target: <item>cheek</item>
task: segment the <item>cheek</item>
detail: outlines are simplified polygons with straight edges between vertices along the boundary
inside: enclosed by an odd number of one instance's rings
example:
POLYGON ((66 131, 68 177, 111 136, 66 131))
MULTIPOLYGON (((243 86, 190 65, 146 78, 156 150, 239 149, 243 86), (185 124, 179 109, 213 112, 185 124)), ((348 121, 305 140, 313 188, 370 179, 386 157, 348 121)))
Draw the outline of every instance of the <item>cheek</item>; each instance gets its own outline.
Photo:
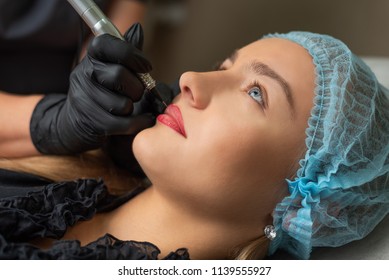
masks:
POLYGON ((231 123, 223 126, 217 123, 214 125, 209 124, 208 127, 213 129, 209 133, 204 131, 194 144, 195 148, 192 155, 192 160, 190 164, 195 167, 196 173, 206 186, 208 194, 213 190, 216 194, 232 185, 242 185, 252 178, 257 176, 260 171, 264 168, 263 164, 267 163, 261 159, 262 152, 268 151, 269 142, 266 138, 262 139, 258 133, 251 133, 254 129, 258 130, 258 127, 243 126, 242 123, 235 124, 231 123))
MULTIPOLYGON (((192 166, 196 166, 196 173, 198 176, 195 180, 196 184, 188 189, 201 205, 206 209, 217 209, 224 213, 228 213, 232 211, 231 215, 240 215, 254 211, 263 197, 267 197, 273 207, 274 201, 270 195, 271 191, 283 181, 277 173, 279 169, 274 165, 278 164, 273 160, 274 153, 273 142, 269 135, 257 133, 249 133, 252 129, 252 127, 245 129, 241 125, 236 127, 230 125, 227 130, 223 130, 219 129, 214 137, 198 141, 199 149, 192 166)), ((265 198, 261 204, 268 203, 265 198)), ((258 133, 259 127, 255 127, 258 133)))

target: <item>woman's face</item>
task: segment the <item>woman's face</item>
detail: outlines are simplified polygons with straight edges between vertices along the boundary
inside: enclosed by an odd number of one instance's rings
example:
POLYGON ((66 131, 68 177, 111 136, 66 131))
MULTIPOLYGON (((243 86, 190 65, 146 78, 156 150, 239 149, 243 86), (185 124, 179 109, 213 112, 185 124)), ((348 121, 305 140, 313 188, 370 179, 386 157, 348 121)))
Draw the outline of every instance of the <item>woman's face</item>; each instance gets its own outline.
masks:
POLYGON ((237 51, 224 61, 219 70, 204 73, 188 72, 183 74, 180 79, 181 93, 173 102, 177 107, 171 107, 167 112, 177 117, 177 108, 181 113, 186 136, 172 128, 175 121, 164 115, 159 117, 156 125, 139 133, 135 139, 133 148, 136 157, 153 184, 169 198, 182 202, 185 207, 191 207, 209 216, 220 218, 258 221, 258 214, 270 214, 275 205, 286 192, 285 178, 292 178, 298 167, 298 160, 302 157, 305 150, 305 130, 313 103, 314 87, 314 67, 310 55, 300 46, 288 40, 272 38, 257 41, 237 51))

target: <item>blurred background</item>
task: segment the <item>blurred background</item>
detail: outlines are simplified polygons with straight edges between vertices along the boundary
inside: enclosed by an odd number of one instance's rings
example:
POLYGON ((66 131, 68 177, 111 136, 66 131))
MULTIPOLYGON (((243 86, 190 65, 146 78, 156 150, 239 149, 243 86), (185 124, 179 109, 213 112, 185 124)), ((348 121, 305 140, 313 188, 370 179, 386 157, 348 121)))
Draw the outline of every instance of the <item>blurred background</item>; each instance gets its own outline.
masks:
POLYGON ((188 70, 199 71, 205 71, 211 69, 217 62, 222 60, 234 50, 247 44, 268 33, 302 30, 328 34, 338 38, 345 42, 351 49, 355 53, 362 56, 389 56, 389 0, 242 0, 151 0, 148 6, 147 14, 144 22, 145 36, 145 53, 154 65, 153 77, 164 82, 171 82, 178 78, 180 74, 188 70))

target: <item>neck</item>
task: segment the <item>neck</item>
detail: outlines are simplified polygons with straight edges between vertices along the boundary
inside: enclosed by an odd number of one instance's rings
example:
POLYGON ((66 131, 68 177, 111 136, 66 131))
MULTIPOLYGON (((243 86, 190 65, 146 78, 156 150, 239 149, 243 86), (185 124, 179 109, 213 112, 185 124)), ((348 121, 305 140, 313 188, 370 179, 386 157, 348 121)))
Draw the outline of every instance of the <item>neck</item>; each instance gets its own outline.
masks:
POLYGON ((151 187, 114 211, 109 213, 106 218, 107 231, 119 239, 126 240, 147 241, 156 245, 161 251, 160 257, 166 256, 167 254, 180 248, 188 248, 191 259, 224 259, 229 257, 230 250, 247 240, 247 234, 244 234, 245 230, 241 225, 233 225, 226 223, 219 223, 208 219, 202 216, 196 215, 196 211, 184 207, 178 203, 174 203, 159 193, 155 187, 151 187))

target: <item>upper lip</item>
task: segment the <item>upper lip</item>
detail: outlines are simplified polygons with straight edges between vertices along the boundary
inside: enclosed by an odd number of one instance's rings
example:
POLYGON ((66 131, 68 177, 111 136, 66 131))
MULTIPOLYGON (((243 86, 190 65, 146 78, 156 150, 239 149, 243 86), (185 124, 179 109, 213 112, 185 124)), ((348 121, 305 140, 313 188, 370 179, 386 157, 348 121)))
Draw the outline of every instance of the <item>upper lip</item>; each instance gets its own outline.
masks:
POLYGON ((177 124, 180 131, 179 132, 185 137, 186 137, 186 133, 185 131, 184 124, 181 111, 178 106, 174 104, 170 104, 166 109, 164 113, 166 115, 170 116, 173 120, 177 124))

